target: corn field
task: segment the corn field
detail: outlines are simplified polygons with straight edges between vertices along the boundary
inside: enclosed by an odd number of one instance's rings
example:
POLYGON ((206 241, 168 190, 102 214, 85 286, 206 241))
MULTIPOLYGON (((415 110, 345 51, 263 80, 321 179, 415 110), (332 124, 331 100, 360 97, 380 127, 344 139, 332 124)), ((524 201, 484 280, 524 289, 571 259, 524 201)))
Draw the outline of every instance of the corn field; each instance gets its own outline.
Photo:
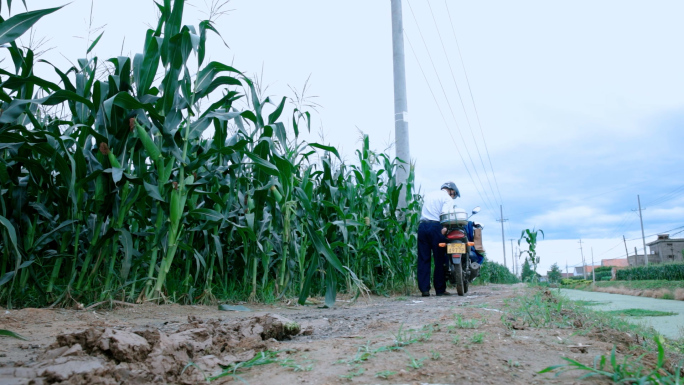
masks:
POLYGON ((616 275, 616 280, 684 280, 684 263, 673 263, 671 264, 652 264, 648 266, 640 266, 617 270, 616 275))
POLYGON ((334 147, 300 140, 300 131, 310 130, 311 114, 298 106, 288 107, 288 99, 264 98, 256 84, 237 69, 217 61, 206 62, 206 40, 219 33, 208 19, 196 27, 181 24, 184 0, 163 0, 158 4, 161 15, 155 29, 148 29, 142 53, 127 57, 78 59, 74 68, 60 69, 37 59, 31 49, 18 46, 15 40, 43 17, 66 11, 55 8, 16 14, 0 23, 0 44, 7 46, 11 59, 0 72, 0 155, 0 299, 9 306, 67 305, 107 300, 203 303, 241 299, 267 301, 288 296, 298 297, 301 304, 311 295, 325 295, 325 303, 331 307, 340 290, 355 296, 369 291, 380 293, 411 288, 415 279, 416 235, 421 200, 414 192, 412 171, 407 184, 399 187, 394 180, 397 168, 406 164, 370 149, 369 137, 364 137, 353 162, 345 164, 334 147), (38 66, 52 70, 61 81, 52 82, 38 76, 38 66), (399 194, 405 188, 407 201, 400 206, 399 194))
POLYGON ((489 283, 500 284, 512 284, 520 282, 519 279, 504 266, 496 262, 490 261, 485 258, 482 265, 480 275, 474 282, 477 284, 489 283))

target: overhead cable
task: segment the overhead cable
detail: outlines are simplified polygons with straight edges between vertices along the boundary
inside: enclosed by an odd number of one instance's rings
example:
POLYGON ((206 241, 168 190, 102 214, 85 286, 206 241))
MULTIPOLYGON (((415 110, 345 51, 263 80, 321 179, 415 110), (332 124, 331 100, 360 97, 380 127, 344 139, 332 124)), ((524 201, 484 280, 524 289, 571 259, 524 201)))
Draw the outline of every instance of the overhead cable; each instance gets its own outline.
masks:
POLYGON ((424 77, 427 86, 433 98, 447 130, 450 136, 460 158, 478 194, 485 204, 490 212, 494 214, 494 210, 488 205, 487 201, 483 198, 481 193, 462 155, 458 145, 450 129, 443 112, 438 102, 435 94, 424 71, 409 37, 404 30, 404 35, 413 53, 418 65, 420 70, 424 77))
POLYGON ((499 199, 503 202, 495 172, 493 166, 484 135, 481 122, 472 91, 463 58, 455 31, 447 0, 445 2, 452 30, 456 43, 457 48, 466 79, 469 91, 478 123, 485 147, 486 152, 497 190, 499 194, 499 199))
POLYGON ((419 34, 424 45, 430 61, 439 83, 452 116, 454 120, 454 123, 461 139, 463 141, 466 152, 469 158, 475 174, 483 189, 486 198, 489 202, 490 206, 493 206, 483 183, 478 173, 467 145, 456 119, 454 111, 449 100, 448 94, 446 92, 431 54, 426 41, 424 37, 416 16, 411 5, 410 0, 407 0, 408 5, 417 27, 419 34))
POLYGON ((483 160, 470 120, 456 79, 453 68, 442 37, 439 27, 429 0, 427 2, 433 22, 439 38, 451 75, 464 114, 474 143, 484 172, 491 192, 494 197, 495 202, 500 205, 502 205, 502 201, 500 199, 497 201, 495 192, 488 174, 487 168, 483 160))

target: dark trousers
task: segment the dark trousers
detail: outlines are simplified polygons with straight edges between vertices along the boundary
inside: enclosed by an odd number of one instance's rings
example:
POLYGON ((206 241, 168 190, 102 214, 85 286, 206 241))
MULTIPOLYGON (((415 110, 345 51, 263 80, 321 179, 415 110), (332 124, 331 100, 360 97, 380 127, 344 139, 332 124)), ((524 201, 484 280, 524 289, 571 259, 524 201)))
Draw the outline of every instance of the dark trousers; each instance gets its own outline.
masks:
POLYGON ((443 293, 446 289, 445 275, 444 268, 446 253, 446 249, 439 247, 439 243, 447 240, 441 233, 442 225, 438 222, 421 222, 418 228, 418 257, 417 274, 419 290, 422 292, 429 292, 430 286, 431 253, 435 264, 434 271, 433 282, 436 293, 443 293))

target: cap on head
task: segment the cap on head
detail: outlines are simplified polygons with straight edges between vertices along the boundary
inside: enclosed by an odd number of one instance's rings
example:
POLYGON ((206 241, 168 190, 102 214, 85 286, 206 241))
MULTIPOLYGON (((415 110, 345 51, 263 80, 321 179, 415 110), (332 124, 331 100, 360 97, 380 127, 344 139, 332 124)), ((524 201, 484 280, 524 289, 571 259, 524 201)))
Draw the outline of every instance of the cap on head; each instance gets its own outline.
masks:
POLYGON ((440 189, 450 189, 455 191, 455 197, 460 197, 460 193, 457 187, 454 182, 449 181, 442 184, 442 185, 440 189))

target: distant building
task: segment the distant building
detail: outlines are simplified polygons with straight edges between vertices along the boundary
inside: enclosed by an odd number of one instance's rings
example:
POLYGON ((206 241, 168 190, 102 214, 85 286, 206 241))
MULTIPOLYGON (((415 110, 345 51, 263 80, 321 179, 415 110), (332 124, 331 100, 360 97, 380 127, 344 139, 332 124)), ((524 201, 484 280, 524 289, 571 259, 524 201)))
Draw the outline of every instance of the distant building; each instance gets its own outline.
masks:
MULTIPOLYGON (((660 234, 656 240, 646 244, 649 248, 648 261, 649 264, 656 264, 663 263, 680 262, 684 261, 682 250, 684 250, 684 238, 670 238, 668 234, 660 234)), ((641 255, 632 255, 627 257, 629 266, 641 266, 645 265, 645 257, 642 253, 641 255)))
POLYGON ((629 262, 627 258, 617 258, 615 259, 603 259, 601 262, 601 266, 622 267, 627 267, 629 266, 629 262))
POLYGON ((682 250, 684 250, 684 239, 671 239, 668 234, 662 234, 658 236, 657 240, 646 244, 649 246, 651 253, 649 256, 649 263, 666 263, 670 262, 683 261, 682 250))
POLYGON ((574 276, 583 276, 584 274, 584 267, 586 267, 587 275, 588 278, 589 276, 595 267, 599 267, 601 266, 596 266, 586 265, 588 266, 584 266, 574 267, 575 271, 574 272, 574 276))

